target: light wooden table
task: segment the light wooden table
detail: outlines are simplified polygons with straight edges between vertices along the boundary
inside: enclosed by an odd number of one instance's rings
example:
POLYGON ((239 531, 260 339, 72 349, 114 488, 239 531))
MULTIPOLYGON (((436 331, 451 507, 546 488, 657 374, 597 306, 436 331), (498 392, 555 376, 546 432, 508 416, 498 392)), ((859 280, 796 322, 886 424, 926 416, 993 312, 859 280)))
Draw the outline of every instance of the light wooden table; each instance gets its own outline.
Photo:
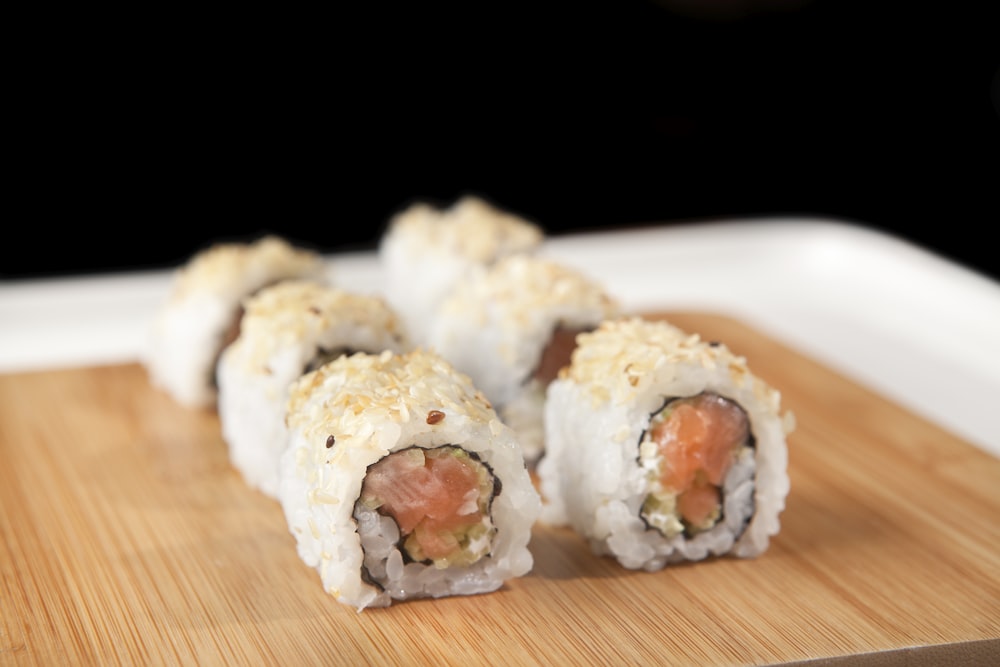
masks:
POLYGON ((536 563, 532 573, 487 595, 407 602, 359 613, 324 594, 316 574, 299 560, 278 504, 247 487, 229 463, 215 413, 182 409, 150 387, 141 366, 129 364, 0 375, 0 663, 7 665, 258 665, 367 664, 510 665, 744 665, 808 661, 879 665, 984 664, 1000 655, 1000 460, 733 319, 698 313, 668 313, 674 323, 725 343, 747 358, 752 370, 783 392, 783 405, 794 412, 799 426, 789 439, 791 488, 781 530, 764 556, 751 560, 724 558, 669 567, 657 573, 633 572, 589 553, 581 539, 569 531, 537 526, 531 546, 536 563))

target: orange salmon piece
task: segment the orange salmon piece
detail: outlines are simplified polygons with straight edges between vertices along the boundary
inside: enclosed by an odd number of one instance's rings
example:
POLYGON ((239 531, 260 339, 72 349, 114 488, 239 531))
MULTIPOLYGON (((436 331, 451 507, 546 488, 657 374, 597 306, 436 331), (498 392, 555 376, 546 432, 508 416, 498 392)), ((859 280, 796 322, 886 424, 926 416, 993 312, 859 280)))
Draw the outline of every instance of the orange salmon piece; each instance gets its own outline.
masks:
POLYGON ((652 429, 651 435, 662 457, 661 482, 664 487, 678 494, 678 506, 681 516, 694 525, 700 525, 720 503, 720 494, 718 490, 735 459, 736 453, 749 436, 749 427, 746 415, 735 403, 713 394, 702 394, 696 397, 679 402, 669 409, 671 414, 652 429))
POLYGON ((675 492, 682 492, 693 483, 695 473, 701 465, 703 443, 707 437, 707 425, 698 411, 688 403, 683 403, 673 409, 668 419, 662 422, 654 428, 652 435, 664 460, 661 472, 661 483, 667 488, 675 492))
POLYGON ((479 483, 476 471, 462 460, 452 455, 426 456, 423 449, 413 448, 383 458, 369 470, 364 483, 365 498, 375 498, 381 502, 380 511, 393 517, 403 536, 414 534, 422 550, 430 559, 448 556, 459 544, 452 532, 478 523, 482 518, 479 506, 479 483))

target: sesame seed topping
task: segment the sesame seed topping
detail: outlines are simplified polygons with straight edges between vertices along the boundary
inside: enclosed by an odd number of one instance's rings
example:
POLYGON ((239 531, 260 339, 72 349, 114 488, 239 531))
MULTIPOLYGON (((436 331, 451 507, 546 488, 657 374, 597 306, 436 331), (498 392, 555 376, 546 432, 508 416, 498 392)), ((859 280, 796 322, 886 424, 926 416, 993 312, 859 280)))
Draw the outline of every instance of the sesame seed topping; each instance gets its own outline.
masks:
POLYGON ((488 264, 505 255, 536 248, 544 238, 544 233, 538 225, 518 216, 501 210, 477 197, 465 196, 446 209, 439 209, 425 203, 414 204, 391 219, 385 239, 387 243, 404 243, 411 247, 422 247, 428 252, 457 256, 478 263, 488 264))
POLYGON ((171 298, 175 300, 185 299, 194 294, 206 291, 220 295, 236 298, 277 280, 305 276, 321 279, 326 271, 322 256, 310 250, 296 247, 278 236, 267 236, 251 243, 221 243, 213 245, 197 254, 175 274, 176 279, 171 298))

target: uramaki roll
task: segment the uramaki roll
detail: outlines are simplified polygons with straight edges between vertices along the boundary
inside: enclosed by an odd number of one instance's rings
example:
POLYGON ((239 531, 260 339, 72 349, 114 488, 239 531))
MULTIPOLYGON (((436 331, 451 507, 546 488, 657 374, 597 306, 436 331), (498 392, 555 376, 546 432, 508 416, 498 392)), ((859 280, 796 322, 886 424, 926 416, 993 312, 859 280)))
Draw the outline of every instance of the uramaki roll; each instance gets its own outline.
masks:
POLYGON ((437 208, 425 202, 417 202, 395 215, 390 221, 380 241, 378 252, 385 279, 384 292, 390 303, 403 318, 416 345, 427 344, 427 331, 439 302, 466 277, 508 255, 535 252, 544 240, 543 230, 534 223, 497 207, 476 196, 469 195, 461 198, 448 208, 437 208))
POLYGON ((538 470, 544 506, 542 522, 569 525, 586 538, 595 554, 613 556, 626 568, 656 570, 671 562, 700 560, 711 555, 756 556, 766 551, 770 537, 778 533, 788 490, 786 437, 795 426, 791 413, 780 413, 780 393, 752 374, 744 358, 734 355, 724 344, 704 341, 663 321, 630 318, 606 322, 594 332, 580 335, 571 363, 549 387, 545 412, 547 448, 538 470))
POLYGON ((528 573, 534 562, 527 545, 541 505, 526 468, 513 430, 504 424, 470 379, 435 354, 419 349, 401 355, 390 352, 343 356, 300 378, 291 388, 287 417, 291 443, 282 456, 279 498, 302 560, 318 571, 325 590, 341 602, 358 608, 389 606, 394 600, 476 594, 497 590, 508 580, 528 573))
POLYGON ((487 269, 462 281, 440 305, 431 326, 430 345, 463 372, 467 373, 492 403, 503 419, 517 431, 526 461, 532 466, 544 450, 543 415, 546 387, 561 367, 568 364, 577 333, 594 329, 604 320, 618 316, 621 311, 620 303, 602 285, 580 271, 556 261, 536 255, 521 254, 504 257, 487 269))
POLYGON ((242 300, 265 286, 287 279, 304 278, 326 281, 328 269, 321 255, 308 249, 296 247, 284 239, 272 235, 247 243, 219 243, 197 253, 184 265, 175 271, 167 299, 159 307, 152 321, 143 360, 151 382, 181 404, 190 407, 215 407, 217 398, 216 367, 220 353, 236 336, 241 314, 242 300))
POLYGON ((380 296, 353 293, 334 286, 309 280, 293 279, 266 287, 245 300, 239 335, 222 353, 217 371, 219 389, 218 408, 222 432, 228 447, 231 462, 249 484, 271 497, 277 497, 278 464, 287 442, 285 414, 290 384, 302 375, 341 355, 357 352, 377 353, 387 350, 402 352, 409 348, 409 341, 400 319, 380 296))

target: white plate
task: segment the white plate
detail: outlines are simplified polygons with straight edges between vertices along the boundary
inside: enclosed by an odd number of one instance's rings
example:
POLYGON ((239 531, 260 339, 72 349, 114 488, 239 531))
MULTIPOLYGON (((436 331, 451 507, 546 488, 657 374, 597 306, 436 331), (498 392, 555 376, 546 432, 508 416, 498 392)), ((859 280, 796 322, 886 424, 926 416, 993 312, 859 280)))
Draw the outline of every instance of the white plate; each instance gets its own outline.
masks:
MULTIPOLYGON (((689 225, 669 225, 625 231, 552 236, 543 251, 592 275, 633 310, 683 309, 732 315, 1000 457, 1000 327, 1000 284, 897 238, 838 220, 796 219, 745 219, 689 225)), ((136 361, 142 347, 146 326, 169 289, 169 272, 141 272, 122 275, 14 282, 0 285, 0 372, 136 361)), ((381 289, 381 272, 373 252, 330 255, 331 272, 338 284, 350 289, 376 292, 381 289)))

